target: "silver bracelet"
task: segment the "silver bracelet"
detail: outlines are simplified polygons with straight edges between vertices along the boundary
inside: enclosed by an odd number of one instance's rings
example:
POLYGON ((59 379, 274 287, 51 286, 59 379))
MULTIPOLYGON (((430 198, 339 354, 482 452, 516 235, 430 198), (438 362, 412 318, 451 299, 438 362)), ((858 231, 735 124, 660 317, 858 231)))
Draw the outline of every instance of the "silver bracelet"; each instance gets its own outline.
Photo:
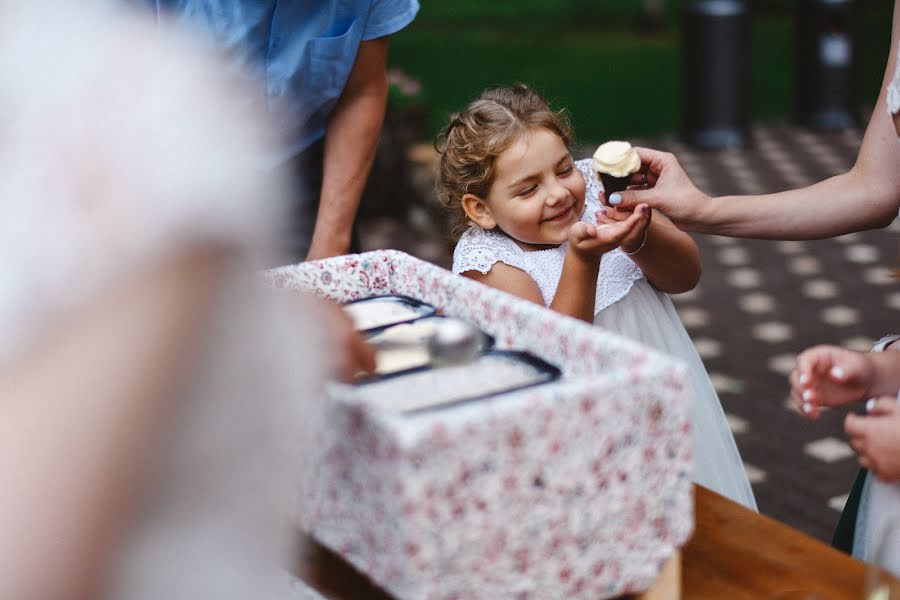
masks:
POLYGON ((891 335, 887 335, 876 341, 871 351, 874 352, 881 352, 886 350, 888 346, 897 341, 900 340, 900 335, 892 334, 891 335))
POLYGON ((629 256, 632 256, 638 253, 645 245, 647 240, 650 226, 649 227, 649 222, 644 231, 643 237, 640 244, 636 250, 630 252, 623 249, 623 253, 629 256))

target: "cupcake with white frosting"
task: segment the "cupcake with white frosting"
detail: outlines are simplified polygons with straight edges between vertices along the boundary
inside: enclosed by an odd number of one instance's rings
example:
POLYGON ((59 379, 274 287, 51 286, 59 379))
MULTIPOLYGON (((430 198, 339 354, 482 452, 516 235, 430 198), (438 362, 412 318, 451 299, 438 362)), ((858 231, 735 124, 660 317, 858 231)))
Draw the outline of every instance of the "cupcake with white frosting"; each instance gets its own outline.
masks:
POLYGON ((599 146, 593 156, 593 169, 603 186, 606 197, 615 192, 622 191, 630 184, 633 174, 639 172, 641 165, 641 158, 628 141, 609 141, 599 146))

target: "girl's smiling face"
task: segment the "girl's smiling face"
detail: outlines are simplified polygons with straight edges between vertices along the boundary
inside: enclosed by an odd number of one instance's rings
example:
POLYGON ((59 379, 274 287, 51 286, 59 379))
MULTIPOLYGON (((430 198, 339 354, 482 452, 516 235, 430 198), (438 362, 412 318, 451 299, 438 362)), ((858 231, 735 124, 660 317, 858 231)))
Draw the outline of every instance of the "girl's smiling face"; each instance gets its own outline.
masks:
POLYGON ((467 193, 463 203, 469 218, 485 229, 497 227, 515 240, 523 250, 535 250, 559 245, 567 240, 569 227, 580 219, 584 206, 586 184, 563 140, 557 134, 543 128, 529 130, 498 156, 494 164, 495 179, 486 199, 479 199, 467 193))

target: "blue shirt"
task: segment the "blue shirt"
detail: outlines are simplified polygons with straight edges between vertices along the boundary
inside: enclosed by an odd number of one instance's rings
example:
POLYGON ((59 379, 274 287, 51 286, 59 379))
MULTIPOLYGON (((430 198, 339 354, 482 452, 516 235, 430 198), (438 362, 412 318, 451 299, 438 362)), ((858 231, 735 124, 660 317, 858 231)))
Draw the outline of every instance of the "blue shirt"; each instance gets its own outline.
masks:
POLYGON ((258 69, 264 74, 270 108, 275 112, 281 134, 291 155, 300 152, 324 136, 327 121, 347 81, 361 42, 395 33, 411 22, 419 9, 418 0, 130 0, 154 8, 158 13, 171 14, 177 19, 208 30, 220 46, 226 49, 238 65, 258 69))

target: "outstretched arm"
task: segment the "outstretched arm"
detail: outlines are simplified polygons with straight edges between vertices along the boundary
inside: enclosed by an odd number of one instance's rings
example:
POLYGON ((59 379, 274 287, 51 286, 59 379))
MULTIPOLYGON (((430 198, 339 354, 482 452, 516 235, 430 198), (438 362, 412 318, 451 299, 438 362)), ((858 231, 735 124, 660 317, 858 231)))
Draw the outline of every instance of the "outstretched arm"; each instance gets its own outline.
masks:
POLYGON ((900 27, 900 0, 895 0, 891 49, 881 90, 855 165, 848 172, 801 189, 759 196, 730 196, 711 198, 697 189, 689 179, 673 155, 642 148, 637 148, 652 187, 647 190, 627 190, 618 194, 621 201, 616 205, 616 194, 610 195, 610 204, 625 208, 645 203, 669 216, 681 229, 729 236, 771 239, 816 239, 836 236, 851 232, 887 226, 896 217, 900 203, 900 147, 894 125, 886 107, 886 88, 894 73, 900 27))
POLYGON ((325 137, 323 181, 319 209, 310 250, 307 259, 314 260, 347 253, 350 245, 351 231, 365 184, 371 169, 386 110, 387 89, 386 66, 389 37, 384 37, 362 42, 348 81, 328 124, 325 137))

